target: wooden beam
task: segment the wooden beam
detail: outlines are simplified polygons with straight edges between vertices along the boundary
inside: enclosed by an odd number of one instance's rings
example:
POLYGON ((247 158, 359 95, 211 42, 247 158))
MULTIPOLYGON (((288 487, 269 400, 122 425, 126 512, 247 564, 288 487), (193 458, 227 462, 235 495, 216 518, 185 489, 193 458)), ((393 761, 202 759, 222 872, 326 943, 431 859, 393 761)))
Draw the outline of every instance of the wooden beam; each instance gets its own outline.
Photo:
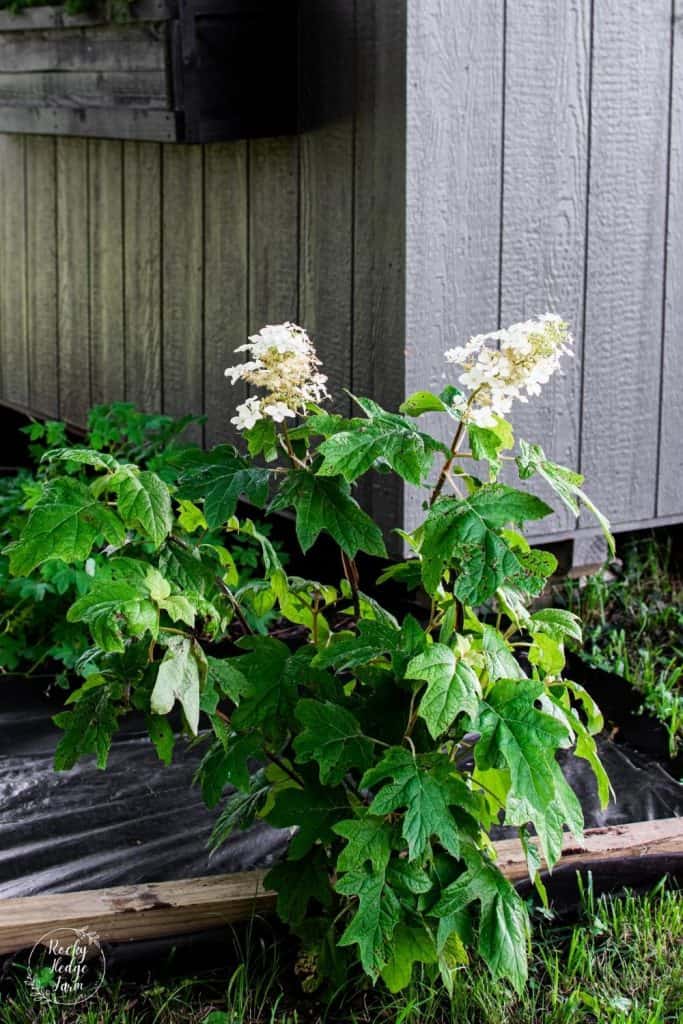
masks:
MULTIPOLYGON (((275 907, 275 894, 264 890, 264 871, 252 871, 238 874, 70 893, 0 900, 0 955, 30 947, 49 931, 58 927, 87 927, 106 942, 125 942, 169 935, 188 934, 246 919, 253 913, 270 913, 275 907)), ((594 861, 670 856, 683 859, 683 817, 588 830, 582 843, 566 836, 560 867, 564 869, 587 867, 594 861)), ((527 877, 525 858, 518 840, 506 840, 495 844, 499 864, 504 875, 515 883, 527 877)))

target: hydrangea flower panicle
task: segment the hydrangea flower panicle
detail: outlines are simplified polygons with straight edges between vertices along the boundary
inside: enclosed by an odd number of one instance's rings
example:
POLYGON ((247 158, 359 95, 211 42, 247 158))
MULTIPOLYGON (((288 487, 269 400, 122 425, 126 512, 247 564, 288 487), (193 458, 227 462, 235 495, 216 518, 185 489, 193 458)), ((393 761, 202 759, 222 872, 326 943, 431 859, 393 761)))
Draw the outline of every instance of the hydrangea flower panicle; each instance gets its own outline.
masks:
POLYGON ((568 324, 555 314, 547 313, 537 319, 516 323, 505 329, 474 336, 465 345, 448 350, 444 355, 447 361, 461 366, 464 371, 458 380, 470 393, 469 399, 462 397, 456 406, 465 420, 481 427, 495 427, 497 416, 504 416, 510 412, 513 401, 527 402, 529 397, 538 395, 542 387, 558 369, 563 353, 571 354, 572 338, 568 331, 568 324))
POLYGON ((310 338, 304 329, 290 322, 277 325, 267 325, 256 334, 249 337, 248 342, 238 347, 235 351, 248 353, 250 358, 225 370, 233 385, 239 380, 267 392, 264 398, 253 396, 237 407, 237 415, 230 420, 240 430, 249 429, 261 419, 268 418, 279 424, 304 412, 310 403, 317 404, 329 398, 326 386, 327 377, 319 372, 320 362, 310 338))

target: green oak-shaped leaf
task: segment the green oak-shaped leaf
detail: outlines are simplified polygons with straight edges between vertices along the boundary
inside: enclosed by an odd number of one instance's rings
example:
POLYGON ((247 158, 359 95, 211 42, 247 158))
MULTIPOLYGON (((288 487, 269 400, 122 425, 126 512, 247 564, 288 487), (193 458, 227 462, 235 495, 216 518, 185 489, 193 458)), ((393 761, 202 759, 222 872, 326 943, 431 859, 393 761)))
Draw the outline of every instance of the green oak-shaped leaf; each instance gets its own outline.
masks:
POLYGON ((170 713, 177 699, 181 705, 190 730, 195 736, 198 730, 200 703, 200 692, 206 673, 206 663, 199 647, 192 638, 181 636, 169 636, 167 643, 167 651, 159 667, 156 681, 150 699, 150 706, 153 713, 162 715, 170 713))
POLYGON ((322 531, 326 531, 349 557, 354 557, 360 549, 368 554, 384 557, 386 552, 380 529, 350 495, 348 483, 341 477, 319 477, 305 470, 296 470, 289 473, 283 486, 270 505, 272 511, 294 506, 296 517, 296 533, 304 554, 314 544, 322 531))
POLYGON ((249 791, 249 775, 248 762, 260 752, 261 744, 255 735, 237 736, 233 734, 228 738, 227 747, 220 741, 214 742, 204 756, 196 772, 194 781, 200 784, 204 801, 208 808, 216 807, 226 786, 231 785, 243 791, 249 791))
POLYGON ((320 668, 333 668, 338 671, 344 670, 363 665, 392 652, 399 644, 399 631, 387 623, 374 620, 364 619, 359 622, 357 635, 347 633, 339 637, 331 635, 329 644, 316 655, 314 665, 320 668))
POLYGON ((149 592, 143 582, 135 583, 126 581, 104 580, 94 585, 68 609, 67 622, 87 622, 95 641, 102 650, 110 652, 124 652, 124 635, 142 637, 147 631, 155 638, 158 632, 158 612, 156 606, 149 596, 149 592))
POLYGON ((411 926, 400 921, 395 930, 391 945, 391 957, 380 973, 390 992, 396 993, 407 987, 411 981, 414 963, 434 964, 439 961, 434 937, 422 926, 411 926))
POLYGON ((239 640, 239 647, 246 650, 245 654, 229 660, 246 681, 246 688, 242 689, 238 707, 232 717, 233 725, 240 730, 256 728, 267 722, 271 722, 279 729, 289 718, 296 701, 297 691, 296 682, 284 672, 291 652, 285 644, 274 638, 262 636, 250 636, 239 640))
POLYGON ((111 544, 119 547, 125 540, 125 527, 113 510, 97 500, 89 488, 78 480, 63 477, 47 482, 40 498, 31 511, 20 539, 4 548, 9 557, 10 571, 15 575, 27 576, 39 565, 51 559, 60 559, 68 563, 85 562, 99 536, 111 544))
POLYGON ((297 761, 303 764, 314 761, 318 764, 321 784, 326 785, 336 785, 340 783, 348 771, 353 768, 366 771, 372 759, 373 741, 363 735, 358 721, 350 712, 336 704, 308 699, 303 699, 297 704, 295 714, 303 729, 294 742, 297 761))
POLYGON ((228 445, 220 445, 208 452, 196 452, 192 466, 179 478, 179 497, 195 500, 204 499, 204 514, 209 527, 216 528, 228 521, 235 513, 238 501, 242 497, 260 508, 265 504, 268 494, 269 470, 253 465, 238 454, 234 448, 228 445))
POLYGON ((62 771, 71 769, 78 759, 87 754, 95 754, 98 769, 105 769, 112 740, 118 726, 119 707, 113 702, 108 688, 101 687, 85 695, 75 703, 74 711, 64 711, 55 716, 54 722, 65 731, 56 748, 54 763, 55 770, 62 771))
POLYGON ((327 909, 331 906, 333 895, 330 880, 329 867, 321 848, 317 846, 307 857, 305 862, 288 860, 277 865, 269 871, 264 880, 264 886, 278 893, 276 908, 280 918, 292 925, 299 925, 305 918, 310 902, 314 900, 327 909))
POLYGON ((562 785, 563 779, 555 758, 556 750, 569 746, 573 736, 561 710, 557 714, 549 713, 541 698, 551 706, 541 682, 529 680, 499 680, 493 685, 481 706, 478 727, 481 734, 475 749, 475 761, 477 768, 485 771, 503 764, 510 771, 511 787, 507 797, 507 805, 512 823, 521 824, 532 821, 537 829, 548 863, 552 866, 558 855, 558 828, 561 835, 561 823, 554 811, 567 815, 564 820, 573 828, 577 822, 575 804, 562 785))
POLYGON ((545 608, 535 612, 531 615, 528 625, 529 631, 534 634, 545 633, 560 642, 570 638, 580 644, 582 640, 582 634, 581 623, 577 615, 566 609, 545 608))
POLYGON ((427 477, 431 469, 435 451, 443 451, 444 446, 430 436, 419 431, 415 424, 401 415, 386 412, 370 399, 357 400, 366 413, 367 419, 353 419, 347 422, 345 428, 324 441, 318 450, 325 460, 317 472, 319 476, 342 476, 350 483, 365 473, 379 460, 390 466, 397 474, 410 483, 418 485, 427 477))
POLYGON ((467 850, 465 855, 467 871, 454 882, 445 888, 432 912, 439 918, 438 947, 443 948, 453 930, 453 923, 462 909, 478 899, 481 906, 478 949, 494 976, 508 978, 518 993, 522 991, 527 975, 527 954, 529 942, 529 923, 525 905, 512 885, 504 877, 496 866, 476 850, 467 850))
POLYGON ((494 681, 501 678, 514 679, 520 679, 526 677, 504 638, 500 632, 492 626, 485 624, 482 628, 482 648, 490 680, 494 681))
POLYGON ((385 880, 384 872, 375 872, 367 867, 343 874, 334 887, 339 894, 358 898, 358 909, 339 941, 340 946, 358 945, 360 960, 365 971, 375 980, 390 958, 392 937, 400 916, 400 905, 397 897, 385 880))
POLYGON ((419 714, 424 720, 433 740, 444 734, 453 723, 458 714, 464 712, 472 719, 476 718, 481 692, 477 676, 469 666, 457 661, 453 652, 444 644, 434 643, 427 650, 410 661, 406 670, 406 678, 425 680, 429 684, 419 704, 419 714))
POLYGON ((175 734, 169 721, 165 716, 153 715, 147 715, 146 722, 150 738, 155 748, 158 758, 167 766, 172 763, 175 744, 175 734))
POLYGON ((549 460, 540 446, 520 440, 520 454, 516 460, 520 479, 527 479, 537 473, 545 480, 575 516, 580 515, 580 505, 583 504, 594 516, 598 522, 607 541, 611 555, 615 556, 615 545, 609 522, 582 490, 583 476, 576 472, 549 460))
POLYGON ((349 806, 342 790, 325 788, 307 779, 305 789, 290 787, 278 790, 273 807, 264 815, 269 824, 277 828, 298 827, 289 844, 288 856, 291 861, 302 859, 316 843, 329 841, 333 838, 332 828, 349 810, 349 806))
POLYGON ((423 763, 404 748, 394 747, 388 750, 380 762, 366 772, 361 781, 361 789, 374 787, 381 782, 386 782, 374 798, 370 806, 370 813, 374 815, 387 815, 404 808, 402 834, 408 845, 408 854, 411 861, 423 857, 433 835, 456 859, 460 852, 460 840, 457 827, 449 806, 452 793, 444 767, 434 770, 430 763, 423 763))
POLYGON ((508 541, 497 532, 509 523, 518 523, 543 517, 551 512, 550 508, 536 497, 499 484, 490 484, 482 487, 467 499, 443 498, 436 502, 429 513, 423 527, 422 558, 422 576, 425 587, 430 594, 435 593, 444 573, 453 561, 459 569, 453 593, 465 604, 478 605, 493 595, 506 581, 526 589, 525 583, 532 581, 535 588, 539 564, 533 561, 529 565, 523 555, 513 550, 508 541))
POLYGON ((499 473, 501 465, 501 452, 514 447, 514 437, 510 423, 499 417, 496 426, 492 428, 484 428, 472 424, 468 424, 468 433, 472 454, 475 459, 488 461, 494 478, 499 473))
POLYGON ((147 470, 141 471, 132 466, 122 466, 111 477, 107 478, 107 490, 112 490, 117 496, 117 507, 122 518, 127 527, 138 531, 148 538, 157 547, 162 543, 171 531, 173 526, 173 515, 169 488, 156 473, 147 470))
POLYGON ((366 814, 363 818, 345 820, 337 823, 332 831, 346 839, 347 844, 339 856, 337 866, 339 871, 348 871, 360 868, 368 861, 375 871, 384 871, 388 864, 391 852, 391 831, 384 818, 366 814))

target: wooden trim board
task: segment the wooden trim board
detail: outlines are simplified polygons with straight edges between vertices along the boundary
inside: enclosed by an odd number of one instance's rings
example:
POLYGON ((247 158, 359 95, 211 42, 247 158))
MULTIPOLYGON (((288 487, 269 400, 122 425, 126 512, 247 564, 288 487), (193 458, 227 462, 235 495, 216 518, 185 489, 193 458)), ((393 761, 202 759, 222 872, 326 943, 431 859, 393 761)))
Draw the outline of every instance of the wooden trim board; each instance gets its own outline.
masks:
MULTIPOLYGON (((33 946, 47 932, 57 927, 87 927, 103 941, 122 942, 172 935, 188 934, 246 919, 253 913, 270 913, 275 907, 275 895, 263 888, 264 871, 254 871, 237 874, 69 893, 0 900, 0 955, 33 946)), ((683 817, 587 830, 582 843, 566 836, 560 867, 564 869, 626 857, 660 857, 666 854, 683 856, 683 817)), ((525 858, 518 840, 506 840, 495 844, 499 864, 504 875, 515 883, 527 877, 525 858)))

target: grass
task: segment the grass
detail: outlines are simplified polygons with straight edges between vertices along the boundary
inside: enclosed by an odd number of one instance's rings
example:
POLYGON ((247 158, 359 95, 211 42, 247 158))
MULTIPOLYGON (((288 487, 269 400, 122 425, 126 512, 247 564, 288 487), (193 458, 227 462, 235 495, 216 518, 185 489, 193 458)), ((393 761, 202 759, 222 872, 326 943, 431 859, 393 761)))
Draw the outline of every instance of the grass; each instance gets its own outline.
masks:
POLYGON ((623 556, 623 566, 616 579, 608 579, 604 574, 590 577, 582 583, 568 582, 565 590, 568 606, 579 615, 584 624, 584 644, 581 655, 591 666, 621 675, 643 695, 643 708, 664 724, 669 736, 669 752, 672 759, 683 744, 683 582, 674 567, 671 540, 651 538, 626 544, 623 556))
POLYGON ((683 896, 660 883, 648 896, 595 897, 590 886, 584 891, 581 918, 574 926, 539 924, 527 993, 519 999, 507 987, 493 983, 485 970, 475 963, 458 974, 452 1000, 423 977, 397 998, 350 979, 345 990, 327 999, 303 994, 287 949, 277 938, 267 941, 252 932, 234 952, 239 960, 226 986, 225 975, 207 975, 174 982, 137 984, 114 982, 80 1010, 62 1011, 49 1007, 37 1009, 32 996, 18 979, 14 992, 0 1002, 0 1024, 178 1024, 438 1024, 679 1024, 683 1017, 683 896))

